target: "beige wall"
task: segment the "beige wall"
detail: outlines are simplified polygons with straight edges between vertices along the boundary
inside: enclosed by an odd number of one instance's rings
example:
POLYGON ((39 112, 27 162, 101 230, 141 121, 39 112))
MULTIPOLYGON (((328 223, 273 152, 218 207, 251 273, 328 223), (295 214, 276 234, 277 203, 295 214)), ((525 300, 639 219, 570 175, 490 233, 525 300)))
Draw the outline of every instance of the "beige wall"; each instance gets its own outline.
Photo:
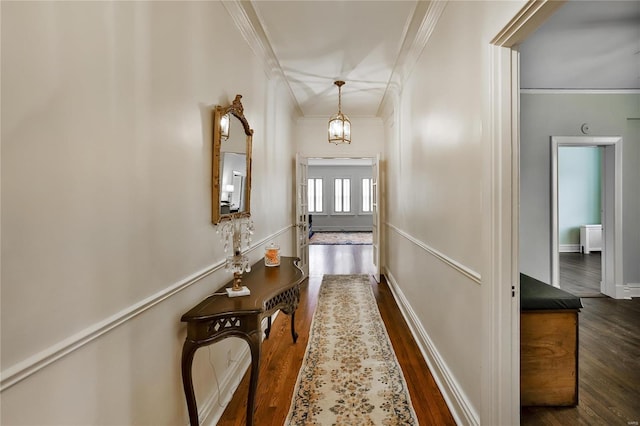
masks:
POLYGON ((487 224, 492 212, 488 196, 492 189, 488 181, 491 153, 490 129, 491 57, 490 42, 522 6, 522 2, 473 2, 454 1, 448 3, 416 65, 403 87, 396 107, 385 131, 389 138, 386 149, 388 191, 385 205, 387 216, 386 266, 388 276, 403 294, 417 322, 418 331, 431 352, 440 377, 448 381, 448 388, 456 390, 445 395, 457 407, 454 413, 461 423, 488 423, 488 410, 501 410, 508 413, 509 407, 491 407, 486 403, 493 388, 490 380, 511 380, 511 376, 499 378, 483 373, 489 370, 492 356, 490 319, 492 282, 484 277, 490 275, 492 249, 487 224))
MULTIPOLYGON (((1 254, 2 424, 185 424, 187 420, 179 367, 185 330, 179 321, 181 314, 230 278, 219 266, 225 254, 210 218, 210 105, 228 103, 241 92, 247 118, 255 131, 252 205, 256 230, 251 258, 257 261, 266 240, 279 239, 284 254, 291 254, 292 179, 294 115, 288 91, 265 75, 262 65, 239 34, 222 2, 2 2, 2 250, 1 254), (38 371, 8 387, 10 377, 19 377, 33 367, 38 371), (170 291, 192 282, 185 289, 174 294, 170 291), (214 271, 202 279, 196 277, 204 271, 214 271)), ((200 403, 209 403, 214 413, 216 388, 208 356, 224 388, 242 376, 226 363, 229 350, 236 356, 247 345, 231 339, 196 354, 196 391, 200 403)))
MULTIPOLYGON (((299 118, 296 126, 296 142, 298 151, 306 157, 374 157, 384 151, 384 133, 382 119, 375 117, 370 118, 362 117, 349 117, 351 121, 352 135, 352 143, 347 145, 336 145, 328 142, 327 130, 328 118, 299 118)), ((344 111, 347 116, 349 111, 344 111)))

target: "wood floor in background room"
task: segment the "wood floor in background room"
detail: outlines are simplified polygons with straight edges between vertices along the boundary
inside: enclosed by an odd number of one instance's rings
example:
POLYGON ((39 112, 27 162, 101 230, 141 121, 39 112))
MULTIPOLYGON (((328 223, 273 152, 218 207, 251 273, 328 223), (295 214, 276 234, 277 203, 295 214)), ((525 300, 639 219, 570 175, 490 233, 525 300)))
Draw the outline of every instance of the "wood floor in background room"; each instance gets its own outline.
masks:
POLYGON ((572 253, 559 253, 559 280, 560 288, 573 294, 579 297, 605 297, 600 291, 601 273, 601 252, 591 252, 590 254, 572 253))
MULTIPOLYGON (((292 344, 290 333, 290 318, 280 313, 273 325, 270 338, 263 342, 262 355, 256 401, 255 424, 262 426, 282 426, 290 406, 291 398, 308 340, 311 321, 317 301, 319 289, 323 274, 369 274, 373 273, 372 256, 372 246, 355 245, 351 246, 310 246, 310 277, 302 285, 301 300, 296 313, 296 329, 299 334, 298 343, 292 344)), ((386 282, 377 283, 371 279, 376 300, 391 341, 407 382, 413 405, 421 425, 455 425, 454 421, 438 388, 395 302, 386 282)), ((249 377, 247 372, 217 425, 246 425, 246 403, 249 377)))

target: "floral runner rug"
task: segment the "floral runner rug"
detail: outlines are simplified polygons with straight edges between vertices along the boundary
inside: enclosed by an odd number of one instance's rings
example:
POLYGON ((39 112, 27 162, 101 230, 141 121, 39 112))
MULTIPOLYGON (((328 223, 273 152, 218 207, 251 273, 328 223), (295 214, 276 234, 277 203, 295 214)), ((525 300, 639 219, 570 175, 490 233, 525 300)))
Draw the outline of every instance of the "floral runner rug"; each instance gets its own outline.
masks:
POLYGON ((308 344, 294 391, 286 425, 350 425, 354 426, 373 425, 418 425, 417 419, 409 397, 407 386, 378 309, 368 275, 324 275, 320 289, 319 298, 312 322, 308 344))
POLYGON ((332 232, 318 231, 313 233, 309 241, 309 244, 314 245, 368 245, 372 244, 372 232, 332 232))

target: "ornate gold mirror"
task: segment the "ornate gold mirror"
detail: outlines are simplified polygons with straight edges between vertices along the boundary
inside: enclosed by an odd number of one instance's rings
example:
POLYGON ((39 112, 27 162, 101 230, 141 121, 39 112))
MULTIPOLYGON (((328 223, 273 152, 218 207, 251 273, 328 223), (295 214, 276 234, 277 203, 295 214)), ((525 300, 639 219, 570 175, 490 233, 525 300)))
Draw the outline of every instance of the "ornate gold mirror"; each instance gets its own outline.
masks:
POLYGON ((232 104, 226 107, 216 106, 213 112, 213 142, 212 175, 212 222, 216 224, 229 218, 250 216, 251 170, 251 152, 253 131, 245 118, 241 101, 242 95, 236 95, 232 104))

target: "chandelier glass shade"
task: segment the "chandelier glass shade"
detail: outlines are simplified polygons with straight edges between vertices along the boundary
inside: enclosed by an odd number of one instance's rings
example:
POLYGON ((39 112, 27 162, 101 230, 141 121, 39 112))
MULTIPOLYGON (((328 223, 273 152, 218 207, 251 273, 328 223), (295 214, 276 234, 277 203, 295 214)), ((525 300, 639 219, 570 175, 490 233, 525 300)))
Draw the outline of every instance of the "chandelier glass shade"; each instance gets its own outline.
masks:
POLYGON ((349 118, 341 112, 341 86, 346 83, 343 81, 335 81, 334 84, 338 86, 339 94, 338 113, 331 116, 328 125, 328 139, 330 143, 339 144, 351 144, 351 124, 349 118))

